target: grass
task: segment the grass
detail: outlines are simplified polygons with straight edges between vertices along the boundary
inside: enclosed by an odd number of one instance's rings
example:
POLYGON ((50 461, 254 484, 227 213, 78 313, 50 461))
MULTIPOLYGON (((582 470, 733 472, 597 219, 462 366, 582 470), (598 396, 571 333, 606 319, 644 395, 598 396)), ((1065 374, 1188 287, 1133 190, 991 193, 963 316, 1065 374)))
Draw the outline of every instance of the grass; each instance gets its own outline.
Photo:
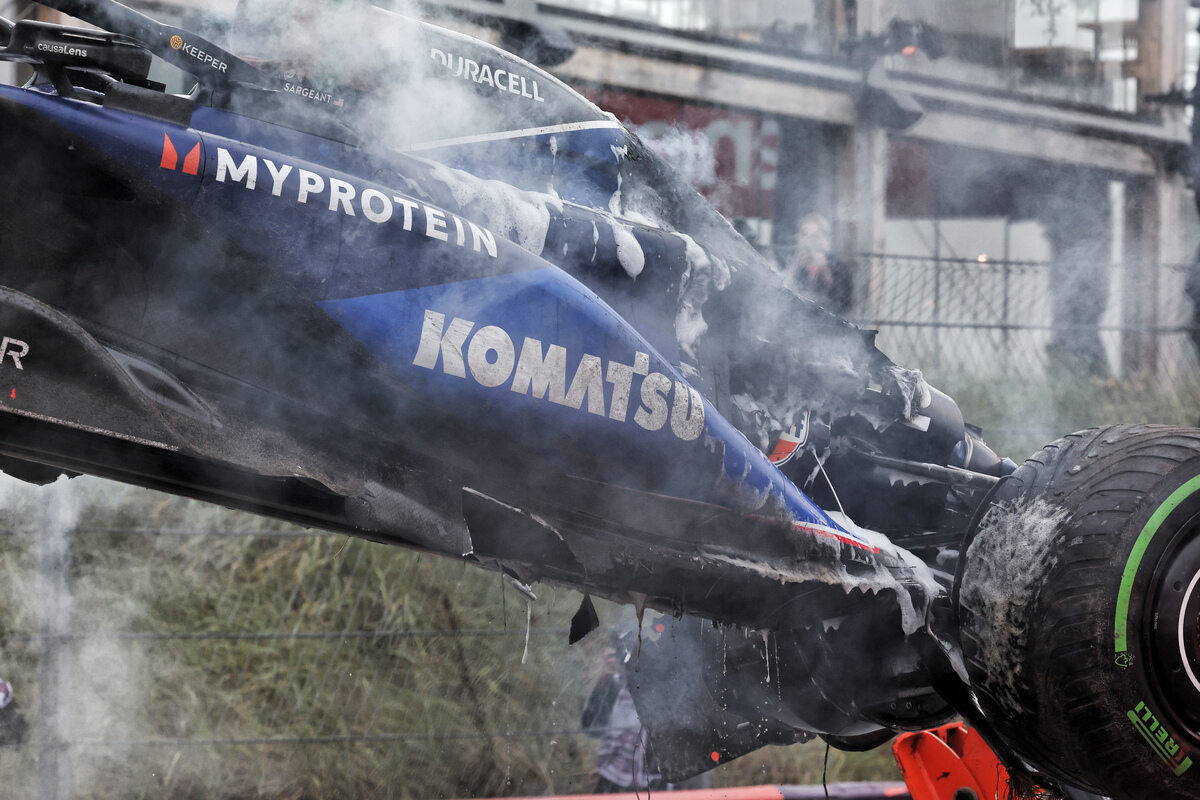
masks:
MULTIPOLYGON (((543 585, 530 611, 526 654, 526 602, 496 575, 451 561, 339 536, 316 535, 264 519, 81 478, 71 486, 71 632, 92 634, 68 644, 70 681, 63 694, 73 795, 92 798, 372 798, 473 797, 581 792, 591 789, 596 741, 578 733, 580 709, 596 678, 607 639, 600 634, 569 648, 564 632, 581 598, 573 591, 543 585), (256 533, 251 536, 146 534, 147 530, 256 533), (219 638, 227 633, 302 634, 297 637, 219 638), (306 637, 319 632, 345 632, 346 636, 306 637), (192 638, 144 638, 183 632, 192 638)), ((12 681, 40 739, 48 732, 39 689, 39 631, 38 542, 47 525, 48 490, 8 488, 0 513, 0 674, 12 681)), ((819 782, 825 748, 811 744, 753 754, 714 771, 714 785, 819 782)), ((0 774, 13 777, 4 791, 31 797, 38 789, 37 746, 0 750, 0 774)), ((830 780, 897 777, 887 753, 848 755, 835 752, 830 756, 830 780)), ((599 603, 605 625, 617 622, 622 609, 599 603)))
POLYGON ((984 438, 1002 455, 1007 455, 1017 462, 1059 436, 1084 428, 1122 423, 1148 422, 1194 427, 1200 419, 1200 383, 1196 379, 1162 382, 1149 378, 1122 380, 1059 376, 1054 380, 1037 379, 1014 385, 1009 382, 949 378, 938 385, 958 402, 968 421, 984 428, 984 438))

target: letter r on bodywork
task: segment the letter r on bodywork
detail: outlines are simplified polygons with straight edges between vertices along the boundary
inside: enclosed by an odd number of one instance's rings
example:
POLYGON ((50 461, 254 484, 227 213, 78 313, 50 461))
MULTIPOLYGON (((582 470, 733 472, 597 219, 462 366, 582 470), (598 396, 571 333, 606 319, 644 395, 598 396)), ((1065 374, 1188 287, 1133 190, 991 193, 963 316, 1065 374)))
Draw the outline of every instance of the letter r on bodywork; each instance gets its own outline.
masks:
POLYGON ((28 355, 30 348, 26 342, 7 337, 3 337, 2 341, 0 341, 0 365, 5 358, 11 358, 13 363, 19 371, 24 369, 21 360, 28 355))

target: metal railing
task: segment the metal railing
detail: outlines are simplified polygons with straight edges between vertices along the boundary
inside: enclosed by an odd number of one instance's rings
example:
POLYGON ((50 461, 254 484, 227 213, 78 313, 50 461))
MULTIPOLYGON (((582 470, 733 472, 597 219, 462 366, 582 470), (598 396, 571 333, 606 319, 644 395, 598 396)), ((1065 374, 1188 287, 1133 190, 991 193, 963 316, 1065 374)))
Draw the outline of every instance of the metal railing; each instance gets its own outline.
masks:
MULTIPOLYGON (((1126 112, 1137 111, 1137 82, 1125 72, 1136 59, 1136 18, 1115 25, 1125 34, 1114 38, 1113 24, 1089 20, 1070 20, 1069 32, 1057 18, 1058 33, 1044 41, 1030 31, 1019 48, 1012 33, 1014 24, 1037 30, 1039 22, 1033 17, 1019 22, 1015 5, 969 4, 945 0, 933 15, 924 4, 889 6, 885 25, 892 18, 909 23, 928 23, 936 33, 928 39, 912 43, 925 53, 917 58, 901 56, 898 43, 892 50, 868 43, 892 70, 912 76, 936 80, 964 81, 994 90, 1126 112), (1079 34, 1091 44, 1075 42, 1079 34)), ((804 56, 846 58, 857 39, 845 17, 837 21, 827 8, 822 15, 818 5, 781 0, 550 0, 542 6, 692 34, 697 33, 804 56)), ((859 16, 869 16, 866 4, 860 4, 859 16)))
POLYGON ((957 399, 969 421, 982 425, 990 442, 1017 460, 1063 433, 1098 424, 1144 421, 1195 426, 1200 418, 1200 367, 1196 318, 1185 284, 1194 264, 1082 264, 917 257, 877 254, 842 255, 852 271, 857 303, 847 315, 863 328, 877 330, 877 346, 898 364, 921 369, 929 381, 957 399))
POLYGON ((1119 379, 1150 376, 1163 381, 1192 380, 1199 364, 1190 338, 1195 325, 1192 303, 1183 288, 1190 264, 1137 265, 1136 272, 1125 264, 1079 264, 905 256, 855 253, 841 258, 851 265, 859 302, 850 315, 860 326, 880 330, 879 345, 895 359, 934 373, 980 378, 1010 373, 1037 379, 1067 373, 1119 379), (1151 360, 1130 361, 1131 350, 1150 355, 1151 360))

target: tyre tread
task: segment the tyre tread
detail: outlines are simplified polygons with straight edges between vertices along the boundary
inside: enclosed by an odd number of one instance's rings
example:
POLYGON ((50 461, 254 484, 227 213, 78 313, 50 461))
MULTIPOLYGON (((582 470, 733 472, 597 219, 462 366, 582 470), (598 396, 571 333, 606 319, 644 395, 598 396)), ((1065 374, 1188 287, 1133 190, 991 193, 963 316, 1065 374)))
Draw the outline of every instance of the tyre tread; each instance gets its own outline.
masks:
POLYGON ((1062 437, 1028 459, 996 496, 998 501, 984 518, 981 527, 995 526, 1015 506, 1041 497, 1070 513, 1066 521, 1060 524, 1040 586, 1030 602, 1012 604, 1018 634, 1005 640, 1026 652, 1012 652, 1012 674, 1002 682, 989 673, 989 662, 982 659, 984 643, 971 626, 980 609, 972 607, 970 598, 960 602, 962 646, 976 696, 1016 752, 1031 763, 1052 765, 1054 776, 1085 786, 1117 786, 1130 797, 1148 800, 1169 796, 1171 788, 1159 767, 1125 744, 1128 736, 1108 690, 1111 670, 1095 643, 1103 639, 1108 607, 1105 603, 1114 563, 1123 564, 1131 544, 1129 528, 1162 482, 1200 454, 1200 431, 1145 424, 1088 429, 1062 437), (1014 692, 1022 711, 1011 716, 1014 692))

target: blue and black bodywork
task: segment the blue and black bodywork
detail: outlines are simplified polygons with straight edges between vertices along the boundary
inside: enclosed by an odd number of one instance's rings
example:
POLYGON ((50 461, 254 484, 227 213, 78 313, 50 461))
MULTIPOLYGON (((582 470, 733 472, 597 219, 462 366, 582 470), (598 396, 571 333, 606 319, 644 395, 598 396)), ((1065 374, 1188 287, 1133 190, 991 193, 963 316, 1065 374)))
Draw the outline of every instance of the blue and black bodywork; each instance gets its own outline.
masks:
MULTIPOLYGON (((663 775, 676 780, 763 745, 820 736, 854 749, 964 714, 986 726, 955 663, 954 558, 987 495, 1015 467, 988 450, 950 399, 879 353, 871 336, 790 292, 760 255, 616 121, 543 71, 490 45, 369 7, 353 26, 390 42, 385 54, 354 37, 352 53, 278 34, 223 47, 107 0, 46 2, 102 30, 4 22, 1 57, 33 68, 28 85, 0 88, 0 468, 39 483, 69 472, 94 474, 388 543, 418 548, 499 570, 524 587, 542 579, 677 616, 671 634, 642 649, 639 707, 663 775)), ((335 39, 338 25, 309 26, 335 39)))
MULTIPOLYGON (((661 769, 675 777, 707 767, 714 748, 731 757, 761 744, 823 734, 846 741, 939 720, 954 712, 928 688, 912 690, 907 712, 893 712, 897 679, 925 671, 914 643, 949 579, 882 533, 935 530, 956 513, 967 515, 1004 468, 964 427, 951 402, 881 355, 866 334, 789 292, 753 249, 614 120, 539 69, 492 47, 390 14, 379 17, 405 40, 409 81, 434 87, 428 97, 467 107, 459 122, 381 119, 370 84, 285 58, 251 60, 111 2, 49 3, 113 34, 22 21, 8 29, 5 56, 35 68, 29 86, 0 88, 0 153, 4 154, 0 331, 5 337, 0 429, 6 471, 43 481, 65 472, 91 473, 480 563, 525 584, 546 579, 683 617, 678 635, 708 649, 698 619, 779 634, 793 698, 784 702, 756 684, 764 656, 748 644, 725 643, 716 663, 744 663, 754 680, 717 676, 723 701, 695 717, 736 720, 701 750, 658 746, 661 769), (834 637, 871 637, 900 653, 852 677, 827 648, 823 622, 850 617, 834 637), (901 482, 885 448, 914 439, 926 466, 901 482), (193 77, 194 89, 173 95, 150 76, 165 63, 193 77), (985 468, 967 472, 947 465, 968 442, 985 468), (947 512, 947 494, 970 498, 947 512), (492 76, 482 94, 475 68, 492 76), (784 451, 764 452, 781 433, 784 451)), ((644 708, 652 732, 666 725, 644 708)))

